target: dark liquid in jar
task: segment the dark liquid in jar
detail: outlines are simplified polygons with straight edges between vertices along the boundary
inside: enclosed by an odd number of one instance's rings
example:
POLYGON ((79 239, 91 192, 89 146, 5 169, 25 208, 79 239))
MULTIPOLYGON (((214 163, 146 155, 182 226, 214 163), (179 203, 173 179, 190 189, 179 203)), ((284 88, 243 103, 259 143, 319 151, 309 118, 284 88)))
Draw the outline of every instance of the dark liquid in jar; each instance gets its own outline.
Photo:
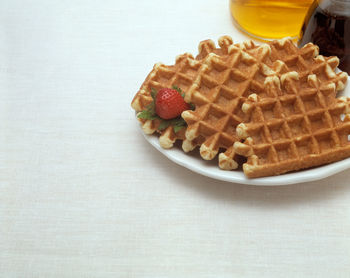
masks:
POLYGON ((302 46, 307 43, 311 42, 319 46, 321 54, 325 56, 337 56, 340 60, 339 68, 344 71, 350 74, 350 1, 344 0, 331 0, 326 3, 320 2, 322 4, 318 5, 318 1, 316 1, 306 17, 305 23, 302 28, 302 37, 298 46, 302 46))

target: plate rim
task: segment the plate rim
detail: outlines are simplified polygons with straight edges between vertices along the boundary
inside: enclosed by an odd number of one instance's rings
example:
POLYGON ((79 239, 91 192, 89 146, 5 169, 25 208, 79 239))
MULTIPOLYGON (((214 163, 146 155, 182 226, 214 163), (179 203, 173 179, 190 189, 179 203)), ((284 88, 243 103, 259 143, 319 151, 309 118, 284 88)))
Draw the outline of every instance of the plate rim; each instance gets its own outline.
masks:
POLYGON ((214 171, 209 171, 212 167, 203 168, 200 163, 206 163, 206 160, 199 160, 192 164, 188 160, 191 156, 191 154, 186 153, 175 147, 168 149, 164 149, 159 145, 159 141, 157 136, 153 134, 150 135, 146 134, 140 129, 146 141, 170 160, 177 164, 194 172, 213 179, 232 183, 262 186, 278 186, 302 183, 320 180, 331 176, 346 170, 350 168, 350 157, 339 161, 313 168, 280 175, 257 178, 247 178, 242 171, 233 170, 229 171, 223 170, 216 166, 214 171), (229 173, 235 173, 230 178, 229 173))
MULTIPOLYGON (((146 140, 156 149, 169 159, 175 163, 192 171, 215 180, 219 180, 234 183, 262 186, 278 186, 308 182, 320 180, 331 176, 346 170, 350 168, 350 157, 345 159, 328 164, 279 175, 257 178, 247 178, 241 170, 238 177, 229 177, 227 173, 237 173, 237 170, 233 170, 229 171, 220 169, 218 165, 214 167, 201 166, 201 164, 208 162, 197 158, 194 164, 188 163, 188 158, 191 157, 191 153, 186 153, 178 148, 174 147, 170 149, 165 149, 160 146, 159 141, 159 137, 154 134, 149 135, 144 133, 139 126, 139 129, 146 140), (207 171, 212 168, 215 171, 207 171)), ((337 97, 346 96, 350 97, 350 84, 344 90, 337 93, 337 97)), ((350 77, 348 77, 348 84, 350 81, 350 77)))

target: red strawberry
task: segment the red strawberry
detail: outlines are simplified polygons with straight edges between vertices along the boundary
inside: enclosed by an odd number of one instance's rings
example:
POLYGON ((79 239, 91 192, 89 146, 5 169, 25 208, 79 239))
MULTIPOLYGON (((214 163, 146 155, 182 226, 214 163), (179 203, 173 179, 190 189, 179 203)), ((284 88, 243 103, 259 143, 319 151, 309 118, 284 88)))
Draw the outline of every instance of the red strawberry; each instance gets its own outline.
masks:
POLYGON ((168 119, 176 118, 176 117, 180 116, 183 111, 187 110, 191 109, 190 108, 189 104, 186 103, 180 93, 174 89, 164 88, 159 90, 156 96, 155 106, 156 112, 157 115, 162 118, 167 120, 168 119))

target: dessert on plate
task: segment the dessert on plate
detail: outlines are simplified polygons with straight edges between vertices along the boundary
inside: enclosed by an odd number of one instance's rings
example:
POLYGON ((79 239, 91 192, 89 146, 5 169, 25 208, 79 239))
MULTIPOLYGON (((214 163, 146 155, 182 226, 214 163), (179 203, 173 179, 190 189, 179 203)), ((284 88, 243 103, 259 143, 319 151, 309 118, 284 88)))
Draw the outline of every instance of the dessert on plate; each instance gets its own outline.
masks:
POLYGON ((244 157, 243 170, 248 178, 276 175, 333 162, 350 156, 350 143, 348 137, 350 133, 349 99, 337 97, 337 93, 345 88, 348 77, 346 73, 337 71, 338 58, 318 55, 318 47, 310 43, 299 49, 290 39, 277 40, 259 45, 251 41, 236 43, 229 36, 224 36, 219 39, 219 48, 210 39, 199 43, 199 54, 195 57, 187 53, 178 56, 174 65, 156 64, 133 99, 131 104, 146 135, 154 133, 159 134, 159 143, 164 148, 172 148, 176 140, 182 141, 183 152, 198 151, 204 160, 211 160, 218 156, 219 167, 224 170, 236 170, 244 157))

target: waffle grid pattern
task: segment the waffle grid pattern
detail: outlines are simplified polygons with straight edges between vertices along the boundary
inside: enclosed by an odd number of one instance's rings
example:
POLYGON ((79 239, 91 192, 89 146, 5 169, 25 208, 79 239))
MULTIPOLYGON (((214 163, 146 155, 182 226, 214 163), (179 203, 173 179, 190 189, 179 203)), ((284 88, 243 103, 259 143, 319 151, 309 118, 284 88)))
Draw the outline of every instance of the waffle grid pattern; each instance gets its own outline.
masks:
POLYGON ((272 68, 280 76, 288 72, 297 71, 300 80, 306 80, 309 75, 316 74, 318 79, 321 83, 326 82, 333 82, 336 86, 336 91, 344 90, 347 79, 347 74, 344 72, 336 73, 336 69, 339 63, 339 59, 336 57, 326 57, 319 54, 319 47, 311 43, 306 44, 302 48, 298 48, 290 39, 283 39, 270 42, 269 44, 271 48, 271 55, 266 60, 266 65, 272 68))
POLYGON ((245 143, 235 143, 235 151, 248 157, 248 162, 242 167, 247 177, 253 177, 276 174, 317 165, 333 161, 341 154, 346 156, 350 155, 350 144, 348 136, 350 132, 350 114, 341 121, 341 116, 350 112, 345 99, 335 99, 335 85, 329 84, 324 85, 318 81, 316 75, 308 75, 308 86, 304 88, 296 86, 299 82, 297 72, 286 73, 281 84, 277 77, 266 78, 266 87, 271 97, 259 100, 256 95, 251 95, 243 108, 251 117, 250 122, 246 124, 242 123, 237 128, 237 133, 242 139, 246 139, 245 143), (281 94, 281 85, 294 89, 292 94, 281 94))
MULTIPOLYGON (((264 85, 264 81, 266 76, 274 72, 265 66, 252 56, 243 51, 239 46, 232 45, 229 50, 227 55, 219 57, 214 54, 209 54, 205 62, 206 67, 204 67, 202 73, 195 82, 188 92, 187 96, 196 107, 195 111, 185 111, 182 115, 188 125, 186 132, 186 140, 192 141, 201 136, 203 142, 200 148, 200 153, 203 158, 207 160, 213 159, 217 154, 220 148, 226 150, 230 148, 237 139, 235 132, 235 127, 244 120, 244 114, 240 112, 240 107, 243 101, 250 93, 262 91, 264 85)), ((255 47, 260 51, 262 59, 268 54, 269 50, 266 45, 255 47)))
POLYGON ((200 153, 203 158, 209 160, 214 158, 218 152, 223 151, 219 156, 219 167, 228 170, 236 168, 236 154, 230 143, 239 141, 232 127, 236 128, 237 122, 245 122, 245 116, 240 109, 241 105, 251 93, 255 93, 265 98, 264 81, 267 76, 276 75, 283 78, 284 74, 295 69, 300 79, 305 80, 309 75, 316 74, 322 84, 335 83, 337 91, 343 89, 347 80, 347 73, 334 73, 339 61, 336 57, 324 57, 318 55, 318 47, 312 44, 305 45, 302 49, 297 48, 291 40, 286 39, 258 46, 252 43, 246 43, 231 45, 228 50, 228 55, 217 57, 213 54, 209 55, 206 62, 207 68, 191 88, 187 96, 196 106, 196 111, 185 111, 182 116, 189 125, 185 134, 187 142, 198 138, 201 143, 200 153))
MULTIPOLYGON (((175 65, 171 66, 167 66, 162 64, 156 64, 133 101, 133 106, 136 111, 141 111, 146 108, 147 105, 153 101, 150 93, 153 88, 157 91, 162 88, 168 87, 169 88, 176 86, 185 90, 190 86, 193 81, 200 66, 199 62, 193 59, 192 55, 188 54, 184 54, 177 57, 175 65)), ((177 139, 184 140, 184 131, 176 133, 174 132, 172 127, 171 126, 160 132, 161 134, 159 138, 160 145, 164 148, 171 148, 177 139)), ((147 134, 152 134, 157 130, 160 123, 159 120, 151 120, 139 119, 143 130, 147 134)))
MULTIPOLYGON (((132 108, 137 112, 144 110, 152 101, 152 98, 150 93, 152 89, 158 90, 162 88, 171 88, 174 86, 181 88, 182 91, 187 92, 190 87, 196 79, 203 63, 203 59, 205 59, 209 53, 216 53, 216 55, 222 55, 227 54, 228 48, 233 43, 231 38, 227 36, 224 36, 219 39, 220 48, 216 48, 215 43, 210 40, 203 41, 198 45, 199 53, 195 60, 191 54, 187 53, 178 56, 174 65, 170 65, 170 66, 159 63, 154 65, 153 69, 149 74, 131 103, 132 108)), ((177 133, 174 132, 171 126, 162 131, 158 131, 159 121, 157 120, 149 120, 139 119, 143 130, 147 134, 151 134, 157 131, 161 134, 159 138, 160 145, 164 148, 171 148, 176 140, 185 140, 184 133, 184 129, 177 133)), ((197 145, 196 140, 192 142, 184 141, 184 148, 192 149, 197 145)))
MULTIPOLYGON (((286 166, 288 160, 296 160, 303 156, 314 157, 323 155, 323 163, 328 163, 329 158, 324 156, 325 151, 345 142, 346 127, 337 132, 334 128, 335 118, 339 116, 336 112, 343 109, 345 101, 336 99, 336 92, 344 89, 348 78, 345 72, 336 73, 336 68, 339 62, 338 58, 318 55, 318 47, 310 43, 299 49, 291 40, 286 39, 258 45, 250 41, 234 44, 230 37, 224 36, 219 39, 219 49, 212 40, 203 41, 198 45, 199 52, 196 58, 187 53, 178 56, 174 65, 156 64, 133 99, 132 106, 136 112, 143 110, 152 100, 150 93, 152 89, 158 90, 165 87, 180 87, 185 93, 185 101, 194 104, 195 110, 184 111, 182 115, 188 126, 176 133, 171 126, 162 131, 158 131, 159 120, 139 120, 145 133, 160 132, 159 141, 162 148, 171 148, 176 140, 182 140, 182 150, 188 152, 199 146, 200 155, 207 160, 214 159, 219 152, 219 167, 226 170, 238 168, 238 154, 248 157, 247 163, 243 165, 247 176, 263 175, 264 161, 286 166), (257 108, 260 112, 250 113, 251 107, 261 102, 261 107, 257 108), (251 175, 247 168, 260 168, 251 175), (246 129, 248 125, 253 135, 249 137, 246 129), (325 127, 333 129, 333 131, 321 132, 325 127), (257 142, 266 142, 258 145, 253 144, 254 139, 257 142), (260 118, 265 124, 260 123, 254 118, 260 118), (243 144, 239 141, 246 138, 243 144), (272 148, 267 146, 273 142, 272 148)), ((272 167, 270 175, 316 165, 313 159, 307 159, 308 162, 297 166, 272 167)), ((345 116, 345 123, 349 117, 345 116)))

